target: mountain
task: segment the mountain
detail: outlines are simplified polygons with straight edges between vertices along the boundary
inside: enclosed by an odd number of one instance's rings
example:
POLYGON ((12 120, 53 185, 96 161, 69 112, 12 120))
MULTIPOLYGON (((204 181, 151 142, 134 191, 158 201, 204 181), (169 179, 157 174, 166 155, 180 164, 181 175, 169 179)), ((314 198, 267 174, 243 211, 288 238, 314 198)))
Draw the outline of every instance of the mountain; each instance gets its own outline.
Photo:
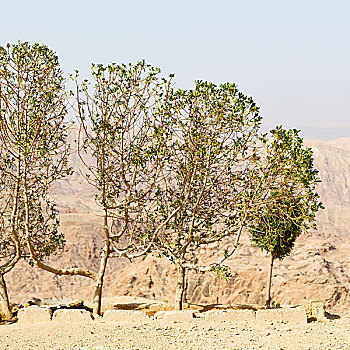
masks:
MULTIPOLYGON (((350 149, 350 137, 328 141, 307 140, 306 145, 313 148, 315 157, 315 167, 320 171, 319 175, 322 180, 317 189, 326 208, 317 215, 318 230, 309 232, 298 239, 292 255, 275 264, 272 292, 274 300, 283 303, 300 304, 309 299, 325 301, 328 308, 336 312, 350 308, 350 149)), ((61 229, 66 235, 67 244, 63 252, 50 258, 50 263, 68 267, 80 266, 98 269, 100 247, 103 243, 101 212, 94 200, 92 188, 84 182, 82 176, 76 175, 62 182, 55 187, 55 196, 61 215, 61 229)), ((232 278, 227 281, 214 278, 208 274, 189 273, 187 299, 191 302, 222 303, 263 303, 268 265, 268 256, 252 246, 245 235, 242 246, 228 262, 232 272, 232 278)), ((105 281, 104 296, 129 295, 172 301, 174 297, 176 276, 174 265, 164 259, 150 255, 131 263, 124 259, 110 260, 105 281)), ((15 302, 24 302, 33 297, 68 297, 91 300, 92 296, 92 285, 90 281, 81 277, 58 277, 30 266, 23 260, 6 276, 11 300, 15 302)), ((215 261, 221 253, 217 245, 199 250, 200 259, 204 261, 215 261)), ((76 157, 73 162, 79 166, 80 160, 76 157)))

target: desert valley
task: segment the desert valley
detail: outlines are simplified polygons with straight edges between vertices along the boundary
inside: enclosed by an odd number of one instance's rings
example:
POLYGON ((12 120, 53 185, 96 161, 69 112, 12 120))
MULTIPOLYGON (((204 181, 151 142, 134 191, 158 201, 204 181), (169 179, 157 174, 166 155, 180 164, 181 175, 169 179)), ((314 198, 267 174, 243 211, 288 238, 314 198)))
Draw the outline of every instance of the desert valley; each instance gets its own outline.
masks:
MULTIPOLYGON (((320 300, 325 302, 326 308, 331 312, 340 313, 350 311, 350 138, 342 138, 330 141, 306 141, 307 145, 313 148, 315 157, 315 167, 319 170, 322 181, 317 188, 326 209, 319 212, 317 220, 318 230, 299 237, 291 256, 276 262, 272 286, 272 294, 273 300, 282 304, 302 304, 307 300, 320 300)), ((102 230, 102 217, 95 203, 93 192, 78 173, 71 178, 60 183, 55 188, 55 195, 61 219, 61 231, 65 234, 67 243, 64 251, 50 258, 50 262, 59 266, 98 268, 102 230)), ((227 281, 220 279, 215 279, 207 273, 191 273, 188 277, 188 289, 186 298, 189 303, 248 304, 264 304, 266 278, 268 266, 268 257, 257 248, 253 247, 245 234, 242 241, 242 245, 227 263, 231 267, 232 278, 227 281)), ((108 264, 103 295, 105 300, 118 296, 144 297, 171 303, 174 296, 176 273, 174 266, 165 259, 149 254, 131 263, 125 259, 112 259, 108 264)), ((79 277, 59 277, 29 266, 25 261, 21 261, 6 277, 11 301, 17 303, 24 303, 34 297, 40 298, 49 297, 83 299, 87 304, 91 301, 93 289, 89 280, 79 277)), ((215 261, 223 253, 213 246, 202 250, 199 258, 204 263, 215 261)), ((72 161, 75 165, 79 163, 79 159, 73 157, 72 161)))

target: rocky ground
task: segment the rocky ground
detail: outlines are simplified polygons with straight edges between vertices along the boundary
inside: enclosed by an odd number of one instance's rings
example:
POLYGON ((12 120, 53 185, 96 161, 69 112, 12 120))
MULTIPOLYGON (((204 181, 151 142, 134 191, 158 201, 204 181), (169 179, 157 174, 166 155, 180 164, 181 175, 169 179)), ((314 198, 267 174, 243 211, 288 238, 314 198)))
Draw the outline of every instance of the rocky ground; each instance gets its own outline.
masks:
POLYGON ((17 350, 24 349, 87 349, 190 349, 242 349, 305 350, 321 350, 350 349, 350 315, 345 315, 338 319, 325 322, 315 322, 302 325, 291 325, 277 322, 268 324, 248 323, 211 322, 202 320, 194 320, 190 322, 182 322, 159 320, 154 320, 146 322, 135 322, 104 323, 100 322, 55 324, 51 322, 34 324, 16 324, 5 326, 0 326, 0 348, 17 350))

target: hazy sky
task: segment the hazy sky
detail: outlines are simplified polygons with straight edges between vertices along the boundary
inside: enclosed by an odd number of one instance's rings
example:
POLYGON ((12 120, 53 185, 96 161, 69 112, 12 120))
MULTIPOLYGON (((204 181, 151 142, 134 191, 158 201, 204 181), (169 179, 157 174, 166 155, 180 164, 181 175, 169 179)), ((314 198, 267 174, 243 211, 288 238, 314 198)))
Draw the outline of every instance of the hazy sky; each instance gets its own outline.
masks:
POLYGON ((44 43, 58 53, 63 69, 67 73, 79 68, 83 75, 88 75, 91 63, 134 62, 143 58, 153 65, 160 67, 164 73, 174 73, 178 88, 191 88, 195 79, 209 80, 215 83, 235 82, 244 93, 252 96, 260 107, 264 120, 263 125, 266 130, 278 124, 301 129, 306 138, 323 138, 350 137, 350 1, 346 0, 291 0, 287 1, 251 0, 186 0, 111 1, 69 0, 51 1, 19 0, 11 1, 0 0, 0 46, 16 40, 44 43))

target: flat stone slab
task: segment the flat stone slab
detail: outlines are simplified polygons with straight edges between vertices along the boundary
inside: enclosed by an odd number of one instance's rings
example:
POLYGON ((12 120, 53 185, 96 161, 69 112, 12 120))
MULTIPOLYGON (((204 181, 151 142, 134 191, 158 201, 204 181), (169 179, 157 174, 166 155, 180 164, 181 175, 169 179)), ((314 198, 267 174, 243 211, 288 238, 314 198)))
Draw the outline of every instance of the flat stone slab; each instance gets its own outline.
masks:
POLYGON ((252 310, 211 310, 206 312, 203 314, 205 320, 216 321, 239 322, 248 322, 255 321, 256 319, 255 312, 252 310))
POLYGON ((50 309, 46 308, 41 308, 38 306, 28 306, 30 307, 23 308, 18 311, 18 322, 21 323, 46 322, 51 320, 52 316, 52 312, 50 309))
POLYGON ((143 312, 142 311, 134 310, 136 311, 130 310, 107 310, 103 315, 102 321, 108 322, 129 321, 136 321, 134 322, 141 321, 149 321, 150 317, 143 312))
POLYGON ((292 323, 307 324, 307 318, 306 314, 305 309, 301 308, 284 308, 282 309, 273 309, 261 310, 257 310, 256 316, 256 320, 260 322, 276 322, 276 321, 292 323))
POLYGON ((195 317, 195 311, 193 310, 183 310, 179 311, 160 311, 156 313, 155 312, 154 319, 158 319, 174 321, 190 321, 194 319, 195 317))
POLYGON ((37 298, 33 298, 33 299, 28 301, 25 306, 29 306, 36 305, 40 307, 49 307, 54 309, 63 308, 80 308, 84 306, 84 302, 81 300, 72 299, 68 298, 60 298, 62 299, 54 298, 45 298, 41 299, 37 298))
POLYGON ((89 322, 93 321, 93 318, 91 313, 85 310, 77 309, 60 309, 55 311, 53 315, 52 320, 58 322, 89 322))

